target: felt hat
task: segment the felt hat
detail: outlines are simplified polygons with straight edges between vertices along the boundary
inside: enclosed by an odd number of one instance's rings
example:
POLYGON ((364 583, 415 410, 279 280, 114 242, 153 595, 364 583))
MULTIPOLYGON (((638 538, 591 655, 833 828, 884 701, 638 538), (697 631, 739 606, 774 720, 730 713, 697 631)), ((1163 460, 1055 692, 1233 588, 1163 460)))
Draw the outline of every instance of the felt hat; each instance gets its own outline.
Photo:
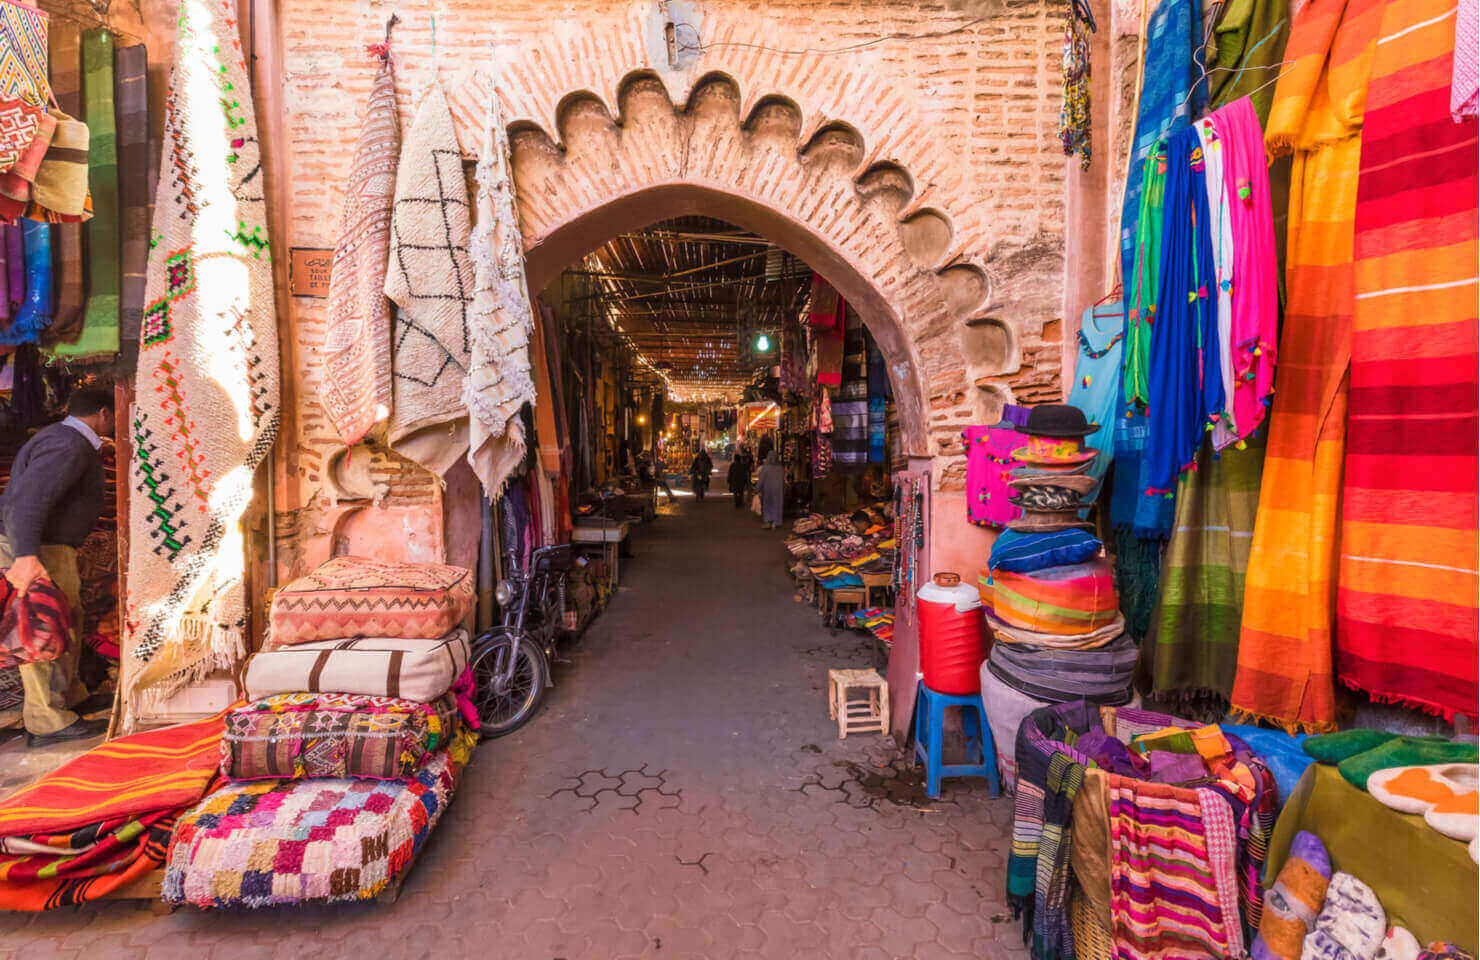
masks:
POLYGON ((1055 482, 1057 479, 1077 475, 1086 474, 1091 468, 1093 460, 1087 460, 1077 463, 1047 465, 1049 464, 1023 465, 1014 467, 1008 472, 1011 479, 1039 479, 1045 482, 1055 482))
POLYGON ((1057 512, 1079 509, 1082 505, 1080 494, 1074 490, 1046 485, 1035 485, 1019 490, 1009 498, 1009 502, 1032 513, 1057 512))
POLYGON ((1078 438, 1050 438, 1035 436, 1028 436, 1024 445, 1013 450, 1012 456, 1026 465, 1067 466, 1090 463, 1094 460, 1097 450, 1083 447, 1078 438))
POLYGON ((1034 436, 1063 439, 1084 437, 1099 430, 1097 426, 1089 423, 1080 409, 1068 404, 1041 404, 1030 408, 1026 424, 1019 428, 1020 432, 1034 436))
POLYGON ((1094 490, 1097 480, 1093 477, 1078 473, 1055 473, 1033 472, 1022 476, 1014 475, 1007 480, 1008 485, 1016 490, 1022 490, 1039 487, 1060 488, 1082 495, 1094 490))
POLYGON ((1049 532, 1077 528, 1093 531, 1095 528, 1093 524, 1080 519, 1076 510, 1066 510, 1067 511, 1025 513, 1023 517, 1006 523, 1007 529, 1019 532, 1049 532))

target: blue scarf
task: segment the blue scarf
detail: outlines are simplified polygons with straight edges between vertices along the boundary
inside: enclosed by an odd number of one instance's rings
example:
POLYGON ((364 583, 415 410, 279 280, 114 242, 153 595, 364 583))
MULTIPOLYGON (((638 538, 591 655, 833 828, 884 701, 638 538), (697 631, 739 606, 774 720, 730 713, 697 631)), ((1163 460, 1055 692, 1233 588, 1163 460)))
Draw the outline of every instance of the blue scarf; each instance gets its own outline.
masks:
POLYGON ((1146 448, 1149 493, 1171 494, 1180 473, 1193 467, 1204 434, 1223 409, 1225 398, 1219 362, 1219 341, 1216 317, 1217 278, 1214 271, 1204 164, 1196 129, 1186 127, 1169 137, 1167 144, 1167 178, 1157 319, 1153 326, 1148 376, 1150 432, 1146 448))

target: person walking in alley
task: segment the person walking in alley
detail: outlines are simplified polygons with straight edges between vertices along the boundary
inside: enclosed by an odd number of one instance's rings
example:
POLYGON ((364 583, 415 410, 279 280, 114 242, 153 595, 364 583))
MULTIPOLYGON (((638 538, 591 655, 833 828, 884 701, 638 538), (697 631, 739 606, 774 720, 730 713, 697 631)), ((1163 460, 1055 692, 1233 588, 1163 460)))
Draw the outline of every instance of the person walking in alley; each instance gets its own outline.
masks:
MULTIPOLYGON (((66 418, 39 431, 18 451, 6 489, 0 495, 0 568, 20 596, 41 576, 49 578, 67 600, 75 625, 81 622, 80 580, 76 552, 98 520, 104 497, 103 467, 99 452, 103 438, 114 430, 113 396, 106 390, 84 389, 72 393, 66 418)), ((106 723, 85 721, 70 709, 88 696, 77 676, 79 631, 75 628, 64 652, 55 660, 19 665, 24 695, 22 718, 30 747, 94 736, 103 733, 106 723)))
POLYGON ((753 465, 752 457, 746 445, 742 444, 737 448, 727 474, 728 487, 733 496, 735 509, 740 509, 746 504, 746 495, 749 490, 753 465))
POLYGON ((701 444, 689 467, 689 473, 693 490, 698 500, 703 501, 714 467, 713 462, 705 447, 701 444))
POLYGON ((772 449, 759 472, 758 484, 762 505, 762 516, 765 528, 773 529, 781 527, 783 518, 785 479, 785 469, 781 464, 778 454, 772 449))

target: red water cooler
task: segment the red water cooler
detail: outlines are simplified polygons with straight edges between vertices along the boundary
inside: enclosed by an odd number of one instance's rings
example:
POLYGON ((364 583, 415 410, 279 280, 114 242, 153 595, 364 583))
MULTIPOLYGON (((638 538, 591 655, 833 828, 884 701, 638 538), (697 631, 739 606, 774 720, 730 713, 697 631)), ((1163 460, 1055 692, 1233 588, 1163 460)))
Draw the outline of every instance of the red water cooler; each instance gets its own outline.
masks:
POLYGON ((963 695, 980 692, 980 667, 987 654, 984 610, 977 588, 961 582, 956 574, 937 574, 935 580, 925 585, 917 594, 916 602, 919 627, 920 664, 924 684, 932 690, 949 695, 963 695))

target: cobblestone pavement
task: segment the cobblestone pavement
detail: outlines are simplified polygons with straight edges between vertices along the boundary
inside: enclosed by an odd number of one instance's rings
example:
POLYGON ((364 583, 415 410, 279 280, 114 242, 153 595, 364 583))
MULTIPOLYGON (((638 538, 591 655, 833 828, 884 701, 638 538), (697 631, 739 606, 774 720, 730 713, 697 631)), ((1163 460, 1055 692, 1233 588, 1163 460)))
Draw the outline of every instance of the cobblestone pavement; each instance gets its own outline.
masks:
POLYGON ((780 534, 761 531, 757 518, 714 496, 701 505, 686 497, 635 539, 636 557, 623 563, 624 585, 558 674, 545 711, 520 732, 482 747, 396 902, 226 914, 183 909, 160 917, 146 905, 105 904, 57 914, 0 917, 0 956, 76 958, 251 958, 451 956, 539 958, 675 957, 1018 958, 1026 955, 1003 896, 1011 801, 988 799, 981 781, 948 781, 939 802, 926 799, 908 757, 878 735, 839 740, 826 710, 826 668, 868 665, 871 655, 863 635, 827 632, 808 607, 793 602, 780 534))

